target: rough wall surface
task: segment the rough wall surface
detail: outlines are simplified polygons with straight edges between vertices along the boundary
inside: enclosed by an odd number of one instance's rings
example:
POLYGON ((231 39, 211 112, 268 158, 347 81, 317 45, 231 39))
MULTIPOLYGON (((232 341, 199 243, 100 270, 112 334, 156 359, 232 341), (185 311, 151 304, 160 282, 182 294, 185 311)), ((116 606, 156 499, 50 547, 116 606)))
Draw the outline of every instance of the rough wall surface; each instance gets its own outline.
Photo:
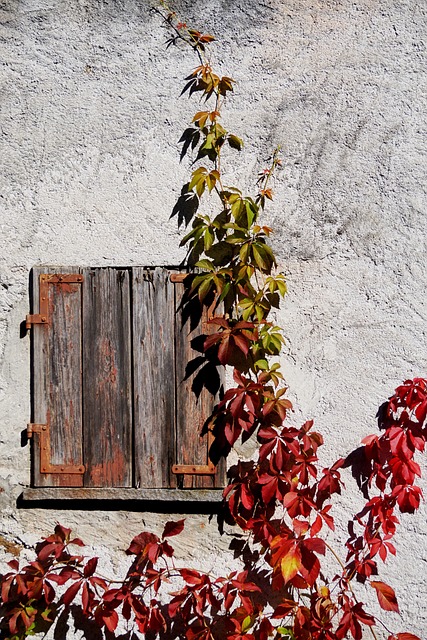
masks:
MULTIPOLYGON (((230 178, 247 188, 274 146, 282 145, 285 168, 274 186, 276 197, 265 220, 275 229, 274 247, 288 278, 290 294, 278 317, 287 337, 286 376, 296 408, 296 420, 313 417, 328 441, 327 463, 353 449, 362 437, 376 429, 375 412, 402 379, 426 374, 427 352, 425 289, 427 285, 425 224, 426 78, 427 4, 408 0, 276 0, 236 2, 228 0, 197 1, 176 3, 188 23, 217 34, 216 54, 221 70, 239 81, 224 117, 231 129, 247 141, 244 152, 229 167, 230 178)), ((159 532, 170 514, 130 511, 79 511, 17 508, 16 500, 29 480, 29 450, 20 445, 20 433, 30 417, 29 337, 20 337, 20 324, 28 310, 28 272, 34 264, 149 265, 178 263, 184 255, 178 248, 180 233, 168 217, 190 164, 178 164, 178 138, 194 110, 180 94, 183 78, 194 66, 194 59, 177 47, 165 52, 165 33, 144 0, 4 0, 0 2, 1 70, 0 307, 0 548, 6 558, 50 531, 57 520, 71 527, 101 556, 108 572, 125 565, 124 550, 132 537, 145 527, 159 532)), ((424 504, 418 516, 403 518, 397 542, 398 554, 382 575, 397 589, 403 621, 394 616, 393 626, 426 636, 427 510, 424 504)), ((208 569, 234 565, 228 536, 219 536, 214 519, 195 514, 187 516, 187 533, 176 540, 177 556, 208 569)), ((360 499, 347 478, 350 495, 336 509, 344 534, 348 511, 358 506, 360 499)))

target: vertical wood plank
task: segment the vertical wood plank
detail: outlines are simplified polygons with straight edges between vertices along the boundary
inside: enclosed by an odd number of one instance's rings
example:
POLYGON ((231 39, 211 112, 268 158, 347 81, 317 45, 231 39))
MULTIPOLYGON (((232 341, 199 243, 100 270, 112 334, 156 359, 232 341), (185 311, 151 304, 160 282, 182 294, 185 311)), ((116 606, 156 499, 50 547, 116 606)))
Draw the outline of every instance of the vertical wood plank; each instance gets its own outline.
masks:
MULTIPOLYGON (((202 427, 211 413, 216 400, 205 387, 203 388, 198 398, 192 389, 195 374, 186 377, 186 368, 188 363, 201 354, 190 346, 192 340, 207 330, 206 323, 208 316, 207 310, 204 308, 202 320, 196 328, 191 332, 190 319, 183 325, 183 315, 180 305, 185 289, 184 283, 176 282, 175 287, 175 306, 176 310, 175 321, 176 377, 177 394, 176 411, 177 451, 177 464, 194 465, 208 465, 208 441, 207 434, 200 436, 202 427)), ((223 470, 215 476, 183 475, 183 487, 192 488, 223 486, 223 470)))
POLYGON ((84 397, 83 407, 84 423, 84 457, 86 468, 84 485, 90 487, 128 487, 132 485, 132 456, 131 351, 130 297, 130 275, 128 270, 112 268, 83 269, 84 280, 83 309, 83 375, 84 397))
MULTIPOLYGON (((81 321, 82 285, 78 283, 59 283, 48 283, 48 293, 49 325, 35 324, 32 329, 33 335, 32 361, 33 365, 33 423, 48 424, 50 443, 50 463, 54 465, 72 465, 77 466, 83 464, 82 441, 82 421, 81 336, 82 332, 81 321)), ((35 486, 82 486, 83 475, 59 473, 41 473, 40 464, 40 451, 41 443, 39 434, 33 434, 33 482, 35 486)), ((75 268, 38 267, 33 269, 33 305, 34 313, 39 313, 39 278, 41 274, 66 273, 79 273, 75 268)))
POLYGON ((133 351, 134 373, 134 432, 135 454, 135 477, 136 487, 147 488, 164 488, 176 486, 176 476, 170 472, 175 458, 175 395, 174 372, 174 285, 170 282, 168 269, 159 268, 149 269, 141 268, 133 268, 133 351))

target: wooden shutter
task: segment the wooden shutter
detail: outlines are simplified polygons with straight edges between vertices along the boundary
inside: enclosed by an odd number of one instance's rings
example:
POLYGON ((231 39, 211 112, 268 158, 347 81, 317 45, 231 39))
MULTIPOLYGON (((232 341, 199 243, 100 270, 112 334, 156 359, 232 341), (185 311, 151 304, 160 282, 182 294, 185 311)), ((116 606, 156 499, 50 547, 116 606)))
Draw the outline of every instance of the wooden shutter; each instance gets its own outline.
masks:
POLYGON ((161 268, 151 269, 133 268, 133 347, 134 365, 135 448, 136 486, 144 488, 176 487, 176 477, 172 472, 172 466, 175 460, 175 398, 174 289, 169 270, 161 268))
POLYGON ((205 307, 200 323, 192 330, 190 317, 184 318, 180 304, 185 290, 183 282, 178 279, 175 283, 175 347, 176 351, 175 364, 176 408, 176 463, 173 468, 178 472, 182 470, 181 481, 183 488, 211 488, 217 486, 224 486, 224 467, 215 468, 209 459, 209 449, 212 441, 207 434, 201 435, 203 425, 212 412, 213 405, 212 396, 205 387, 201 391, 198 399, 192 389, 195 374, 186 377, 186 368, 188 363, 201 354, 192 348, 191 342, 203 333, 209 333, 208 318, 209 312, 205 307))
POLYGON ((32 357, 33 365, 33 424, 31 430, 33 434, 33 482, 35 486, 83 486, 82 413, 83 386, 82 381, 82 321, 81 317, 82 297, 82 281, 77 269, 71 267, 58 274, 51 268, 33 268, 33 312, 38 322, 33 325, 32 357))
POLYGON ((88 487, 132 487, 132 392, 130 278, 129 271, 124 269, 99 268, 95 269, 84 269, 83 300, 83 408, 84 421, 83 438, 85 472, 84 485, 88 487))
POLYGON ((142 489, 216 487, 224 486, 225 477, 224 468, 215 469, 208 459, 209 438, 200 436, 201 428, 212 409, 215 400, 205 389, 197 399, 191 388, 192 378, 185 379, 187 361, 198 354, 192 351, 190 342, 202 329, 191 332, 187 323, 183 327, 180 301, 183 290, 182 277, 173 283, 170 276, 176 272, 163 268, 65 268, 58 269, 43 267, 33 270, 33 314, 27 321, 33 328, 32 352, 33 370, 33 424, 29 426, 29 434, 33 436, 33 487, 138 488, 142 489))

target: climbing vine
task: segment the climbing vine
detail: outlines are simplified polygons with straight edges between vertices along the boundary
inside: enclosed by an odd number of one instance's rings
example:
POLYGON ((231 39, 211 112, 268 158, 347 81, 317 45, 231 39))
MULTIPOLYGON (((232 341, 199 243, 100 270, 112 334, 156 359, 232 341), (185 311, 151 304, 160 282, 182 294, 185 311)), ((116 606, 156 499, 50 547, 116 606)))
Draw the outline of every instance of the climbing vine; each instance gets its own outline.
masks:
POLYGON ((186 223, 187 231, 180 244, 187 248, 186 265, 192 269, 187 279, 186 304, 197 302, 215 312, 201 350, 206 361, 232 368, 234 384, 224 392, 204 428, 215 433, 215 445, 226 456, 238 439, 255 436, 259 445, 256 459, 242 460, 231 469, 223 500, 228 520, 245 532, 242 571, 214 577, 199 570, 177 566, 170 538, 183 532, 184 520, 167 523, 160 537, 147 531, 135 537, 126 551, 131 558, 130 568, 122 580, 110 580, 97 572, 97 559, 82 555, 83 542, 60 524, 53 533, 35 546, 36 558, 22 567, 17 559, 9 563, 10 571, 2 576, 1 605, 2 637, 17 640, 49 628, 62 615, 79 615, 113 636, 199 640, 341 640, 345 638, 361 639, 365 629, 377 639, 375 628, 381 625, 389 640, 420 640, 412 633, 391 630, 368 611, 356 595, 355 582, 370 584, 382 610, 398 612, 397 596, 391 586, 378 579, 379 564, 395 553, 393 539, 398 523, 398 512, 414 513, 423 497, 416 481, 422 475, 414 454, 424 451, 427 435, 427 381, 420 378, 403 383, 382 409, 382 433, 365 438, 359 451, 367 503, 350 521, 344 554, 331 548, 326 539, 327 530, 334 530, 333 498, 343 490, 340 470, 346 462, 342 458, 326 469, 319 468, 318 451, 324 440, 309 420, 300 427, 288 425, 287 413, 292 408, 278 360, 284 342, 281 329, 268 318, 286 294, 285 277, 276 270, 276 259, 267 239, 272 231, 259 220, 266 205, 273 197, 273 179, 281 161, 277 149, 257 177, 253 196, 228 184, 221 165, 224 152, 239 153, 243 140, 225 128, 221 113, 235 82, 231 77, 217 74, 208 52, 213 37, 186 26, 164 2, 156 10, 170 30, 169 44, 187 45, 198 56, 198 65, 186 79, 183 94, 199 97, 199 108, 181 138, 181 157, 192 153, 192 171, 173 210, 180 223, 186 223), (327 577, 331 562, 341 567, 333 577, 327 577), (170 593, 170 580, 180 584, 170 593))

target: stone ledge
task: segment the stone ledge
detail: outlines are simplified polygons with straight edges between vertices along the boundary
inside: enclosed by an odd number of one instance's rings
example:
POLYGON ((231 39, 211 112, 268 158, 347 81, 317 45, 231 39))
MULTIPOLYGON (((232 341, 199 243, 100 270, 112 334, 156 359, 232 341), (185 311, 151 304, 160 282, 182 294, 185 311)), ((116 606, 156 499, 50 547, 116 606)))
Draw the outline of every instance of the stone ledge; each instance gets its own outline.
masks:
POLYGON ((51 488, 27 488, 22 492, 21 497, 22 502, 31 502, 55 500, 100 500, 123 501, 144 501, 149 502, 153 501, 170 502, 211 502, 220 503, 222 500, 222 495, 223 489, 146 489, 124 488, 69 488, 53 487, 51 488))

